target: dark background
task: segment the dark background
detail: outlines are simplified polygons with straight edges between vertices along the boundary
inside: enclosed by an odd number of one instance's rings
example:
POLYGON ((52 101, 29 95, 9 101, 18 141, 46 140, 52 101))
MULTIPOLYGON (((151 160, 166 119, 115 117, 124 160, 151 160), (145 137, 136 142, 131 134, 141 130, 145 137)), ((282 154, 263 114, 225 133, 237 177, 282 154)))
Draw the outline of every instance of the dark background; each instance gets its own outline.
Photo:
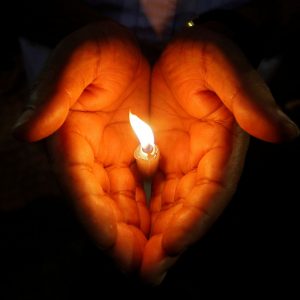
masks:
MULTIPOLYGON (((0 275, 0 299, 98 299, 118 296, 148 299, 153 298, 180 297, 188 299, 210 299, 216 296, 234 296, 242 299, 250 295, 254 297, 279 295, 283 299, 295 298, 299 297, 299 216, 298 203, 300 199, 300 143, 299 138, 295 141, 279 145, 272 145, 252 138, 243 174, 235 196, 223 214, 206 236, 187 251, 170 271, 162 285, 157 288, 147 288, 121 274, 113 265, 109 259, 97 250, 84 231, 59 190, 43 149, 42 145, 17 142, 11 135, 11 127, 23 108, 28 92, 28 87, 24 73, 22 58, 17 39, 19 32, 13 28, 15 17, 21 15, 18 9, 8 20, 1 25, 2 40, 0 55, 0 275)), ((294 18, 289 28, 278 39, 275 35, 265 36, 276 46, 276 50, 280 56, 280 62, 267 77, 272 91, 277 101, 283 109, 299 126, 300 120, 299 89, 300 85, 299 74, 299 28, 298 19, 294 18)), ((15 10, 11 2, 8 10, 11 14, 15 10)))

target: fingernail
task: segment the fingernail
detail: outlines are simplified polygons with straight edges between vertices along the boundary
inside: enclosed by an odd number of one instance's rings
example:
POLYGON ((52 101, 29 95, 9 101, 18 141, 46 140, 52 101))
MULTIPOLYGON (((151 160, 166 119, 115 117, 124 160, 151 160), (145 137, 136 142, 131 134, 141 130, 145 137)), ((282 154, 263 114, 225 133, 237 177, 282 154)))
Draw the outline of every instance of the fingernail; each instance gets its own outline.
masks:
POLYGON ((295 137, 299 136, 300 132, 300 131, 299 127, 293 122, 291 121, 286 124, 287 125, 288 133, 289 133, 291 137, 295 137))
POLYGON ((35 111, 32 109, 27 109, 27 111, 26 109, 18 119, 15 124, 14 123, 13 129, 15 129, 23 125, 28 122, 34 113, 35 111))
POLYGON ((277 112, 280 118, 285 125, 286 128, 289 135, 289 136, 294 137, 295 137, 299 136, 300 132, 300 130, 298 126, 281 110, 277 110, 277 112))

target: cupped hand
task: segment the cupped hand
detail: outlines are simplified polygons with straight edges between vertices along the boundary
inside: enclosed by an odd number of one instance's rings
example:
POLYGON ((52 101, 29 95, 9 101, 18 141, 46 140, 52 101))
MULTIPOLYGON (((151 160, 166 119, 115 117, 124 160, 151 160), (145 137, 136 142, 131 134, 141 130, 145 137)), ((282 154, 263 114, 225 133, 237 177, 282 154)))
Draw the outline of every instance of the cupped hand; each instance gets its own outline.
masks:
POLYGON ((149 229, 149 215, 145 202, 145 195, 133 160, 133 154, 137 141, 128 122, 129 109, 146 120, 148 115, 149 91, 149 67, 142 55, 134 39, 126 29, 110 21, 103 21, 88 26, 70 35, 57 46, 32 94, 30 107, 22 116, 15 129, 15 136, 28 141, 35 141, 51 136, 48 140, 50 153, 53 158, 55 168, 61 180, 63 188, 70 196, 81 220, 99 247, 111 255, 123 271, 131 272, 139 268, 146 239, 149 229))
POLYGON ((221 35, 199 28, 192 28, 187 30, 169 44, 154 68, 152 76, 151 99, 151 118, 161 156, 159 171, 154 179, 150 211, 151 215, 151 227, 150 238, 145 248, 141 272, 142 278, 155 285, 162 281, 167 271, 171 267, 186 248, 202 237, 226 206, 234 193, 242 170, 248 143, 248 133, 258 138, 272 142, 278 142, 294 137, 298 134, 297 128, 278 108, 269 90, 254 69, 248 64, 247 60, 234 44, 221 35))

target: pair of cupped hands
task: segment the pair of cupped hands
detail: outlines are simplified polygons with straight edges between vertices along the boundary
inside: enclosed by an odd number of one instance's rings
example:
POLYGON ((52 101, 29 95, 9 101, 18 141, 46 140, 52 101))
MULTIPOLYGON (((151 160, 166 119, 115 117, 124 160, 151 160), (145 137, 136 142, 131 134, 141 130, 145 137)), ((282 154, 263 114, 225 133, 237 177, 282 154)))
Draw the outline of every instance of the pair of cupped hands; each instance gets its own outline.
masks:
POLYGON ((160 284, 168 270, 187 247, 201 238, 226 206, 234 193, 242 170, 248 144, 248 134, 269 142, 279 142, 293 138, 298 135, 298 128, 278 107, 266 85, 235 44, 220 34, 199 27, 187 28, 170 42, 152 68, 142 54, 134 37, 127 29, 111 21, 103 21, 86 26, 66 37, 55 49, 31 95, 29 107, 20 118, 15 128, 15 136, 28 141, 36 141, 46 138, 55 169, 65 191, 69 196, 80 219, 100 249, 112 257, 120 268, 127 273, 138 273, 143 280, 151 284, 160 284), (158 171, 153 178, 151 200, 148 208, 142 182, 133 155, 138 142, 129 124, 129 110, 151 124, 161 155, 158 171))

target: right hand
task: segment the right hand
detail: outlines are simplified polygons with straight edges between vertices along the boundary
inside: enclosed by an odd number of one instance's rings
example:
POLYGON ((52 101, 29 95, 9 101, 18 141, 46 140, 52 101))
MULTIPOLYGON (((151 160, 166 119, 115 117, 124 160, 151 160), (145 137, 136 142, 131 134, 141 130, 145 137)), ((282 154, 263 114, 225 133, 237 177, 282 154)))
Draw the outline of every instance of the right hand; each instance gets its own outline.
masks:
POLYGON ((130 109, 142 118, 147 119, 148 113, 150 68, 128 30, 110 21, 103 21, 83 28, 64 39, 55 50, 32 93, 31 100, 31 108, 24 113, 15 128, 15 135, 21 139, 32 142, 49 137, 48 142, 54 165, 63 186, 73 201, 74 207, 83 223, 99 247, 108 252, 125 272, 130 272, 139 268, 149 228, 149 213, 146 206, 145 195, 134 162, 133 154, 137 141, 129 124, 128 115, 130 109))

